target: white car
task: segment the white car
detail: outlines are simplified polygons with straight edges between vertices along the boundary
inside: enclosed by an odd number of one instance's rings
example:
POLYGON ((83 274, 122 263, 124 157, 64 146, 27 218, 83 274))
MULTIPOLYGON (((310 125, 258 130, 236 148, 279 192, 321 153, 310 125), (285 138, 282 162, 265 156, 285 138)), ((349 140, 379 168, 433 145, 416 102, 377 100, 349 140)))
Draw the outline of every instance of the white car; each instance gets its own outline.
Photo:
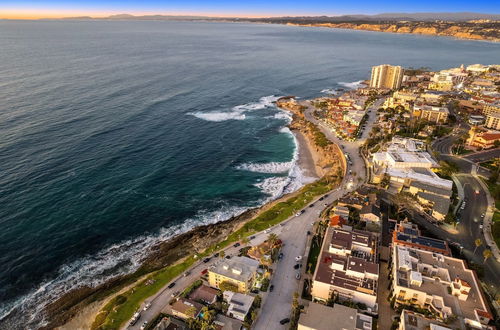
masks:
POLYGON ((479 229, 483 229, 483 224, 480 224, 479 227, 479 229))
POLYGON ((143 330, 147 327, 147 323, 149 322, 145 321, 141 326, 140 329, 143 330))
POLYGON ((146 303, 143 309, 144 311, 148 310, 151 306, 151 303, 149 302, 147 303, 146 303))
POLYGON ((298 256, 294 259, 297 261, 301 261, 302 260, 302 256, 298 256))

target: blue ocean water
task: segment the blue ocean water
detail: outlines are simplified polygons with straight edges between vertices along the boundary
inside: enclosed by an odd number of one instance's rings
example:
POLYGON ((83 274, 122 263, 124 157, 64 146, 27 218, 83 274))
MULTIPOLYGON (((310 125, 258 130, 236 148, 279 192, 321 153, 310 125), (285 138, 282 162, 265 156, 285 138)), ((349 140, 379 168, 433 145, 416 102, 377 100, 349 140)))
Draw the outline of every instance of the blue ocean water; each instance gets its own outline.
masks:
POLYGON ((0 21, 0 265, 0 320, 16 307, 30 308, 32 320, 21 320, 20 324, 38 324, 42 307, 63 292, 80 285, 97 284, 116 274, 133 271, 152 244, 199 224, 220 221, 298 187, 305 181, 296 165, 296 148, 294 138, 285 128, 288 117, 273 106, 272 101, 281 95, 320 96, 322 90, 346 86, 350 83, 369 78, 370 66, 385 63, 440 69, 479 62, 489 64, 499 61, 500 44, 455 40, 450 38, 272 25, 198 22, 132 21, 0 21))

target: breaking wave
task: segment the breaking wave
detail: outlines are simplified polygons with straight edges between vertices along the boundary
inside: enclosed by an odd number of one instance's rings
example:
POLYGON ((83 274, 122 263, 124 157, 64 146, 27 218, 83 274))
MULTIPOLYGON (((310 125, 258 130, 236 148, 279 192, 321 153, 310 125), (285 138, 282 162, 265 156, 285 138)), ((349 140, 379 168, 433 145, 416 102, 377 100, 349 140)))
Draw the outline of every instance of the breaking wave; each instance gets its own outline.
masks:
POLYGON ((251 206, 242 207, 225 207, 219 210, 210 212, 202 211, 198 212, 197 216, 182 223, 168 228, 164 228, 154 235, 145 235, 129 240, 114 244, 94 255, 90 255, 60 267, 55 278, 42 284, 36 289, 25 295, 5 304, 0 311, 0 329, 40 328, 48 323, 43 312, 46 306, 55 301, 65 293, 78 288, 86 286, 95 287, 117 276, 131 273, 138 269, 152 247, 173 237, 188 231, 196 226, 216 223, 238 215, 249 209, 251 206))
POLYGON ((219 122, 229 120, 242 120, 246 119, 246 112, 268 108, 274 106, 274 102, 280 98, 274 95, 269 96, 261 97, 258 102, 254 102, 236 106, 227 111, 201 112, 192 112, 187 115, 191 115, 203 120, 215 122, 219 122))
POLYGON ((328 94, 336 95, 339 94, 339 91, 335 90, 337 89, 332 88, 329 88, 321 90, 321 93, 328 94))
POLYGON ((364 80, 359 80, 361 81, 351 82, 339 82, 338 84, 347 88, 352 89, 356 89, 362 87, 360 86, 364 86, 364 80))

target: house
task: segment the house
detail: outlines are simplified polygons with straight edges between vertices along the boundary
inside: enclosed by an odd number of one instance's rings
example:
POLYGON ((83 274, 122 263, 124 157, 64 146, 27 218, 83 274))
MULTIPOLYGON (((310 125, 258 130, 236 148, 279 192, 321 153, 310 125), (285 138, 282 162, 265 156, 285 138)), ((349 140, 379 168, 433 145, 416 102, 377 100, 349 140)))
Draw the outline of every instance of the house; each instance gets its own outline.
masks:
POLYGON ((338 216, 340 216, 345 219, 348 219, 349 217, 349 210, 347 206, 339 206, 337 205, 333 210, 334 214, 338 216))
POLYGON ((179 298, 171 307, 171 313, 172 315, 182 319, 196 318, 199 314, 203 306, 203 305, 192 300, 184 298, 179 298))
POLYGON ((219 291, 203 284, 197 288, 194 292, 190 294, 189 298, 196 301, 200 301, 206 304, 212 304, 216 302, 219 291))
POLYGON ((259 262, 247 257, 234 257, 231 259, 222 261, 209 269, 209 284, 211 287, 218 288, 221 283, 226 282, 234 284, 238 289, 238 291, 243 293, 249 291, 253 285, 259 264, 259 262))
POLYGON ((278 239, 272 245, 271 241, 267 240, 260 244, 256 246, 252 246, 247 253, 248 257, 258 261, 263 264, 268 265, 272 265, 272 258, 273 248, 275 252, 281 247, 282 241, 278 239))
POLYGON ((347 220, 343 218, 344 217, 337 215, 331 216, 329 226, 334 227, 342 227, 347 224, 347 220))
POLYGON ((241 321, 231 318, 221 314, 217 314, 217 315, 213 323, 213 326, 214 324, 216 330, 241 330, 243 325, 241 321))
POLYGON ((227 315, 241 321, 244 321, 252 306, 255 297, 248 295, 234 292, 230 291, 224 291, 223 294, 224 299, 228 304, 227 315))
POLYGON ((411 305, 427 309, 443 320, 453 315, 457 317, 461 323, 473 328, 480 328, 489 323, 492 317, 480 287, 479 281, 474 271, 467 268, 463 260, 428 251, 412 248, 398 244, 394 244, 392 250, 393 259, 391 272, 392 280, 391 289, 392 297, 397 305, 411 305))
POLYGON ((305 313, 301 313, 298 323, 298 330, 371 330, 372 328, 373 321, 372 317, 359 313, 356 309, 337 304, 331 307, 316 303, 310 303, 307 308, 305 313))
POLYGON ((182 321, 178 319, 171 317, 164 317, 154 328, 154 330, 188 330, 188 326, 182 321))
POLYGON ((364 221, 368 223, 378 223, 380 220, 380 216, 381 216, 379 207, 378 207, 374 204, 370 204, 362 207, 360 211, 360 220, 364 221))

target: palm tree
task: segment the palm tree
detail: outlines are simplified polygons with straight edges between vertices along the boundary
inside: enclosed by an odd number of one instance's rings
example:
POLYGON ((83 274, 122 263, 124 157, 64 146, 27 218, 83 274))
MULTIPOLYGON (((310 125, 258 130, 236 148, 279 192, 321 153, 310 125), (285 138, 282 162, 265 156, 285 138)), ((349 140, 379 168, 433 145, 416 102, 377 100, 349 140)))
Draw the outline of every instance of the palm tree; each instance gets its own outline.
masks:
POLYGON ((274 233, 270 233, 268 236, 267 241, 270 243, 271 247, 271 255, 274 255, 274 250, 275 244, 278 240, 278 235, 274 233))
POLYGON ((487 249, 486 248, 483 252, 483 255, 484 259, 483 263, 485 263, 487 259, 491 257, 493 254, 491 250, 487 249))
POLYGON ((250 243, 250 241, 248 237, 243 237, 245 238, 241 239, 241 243, 244 245, 246 245, 250 243))
POLYGON ((475 248, 473 253, 474 255, 478 247, 482 245, 483 243, 481 239, 479 238, 474 241, 476 247, 475 248))
POLYGON ((224 258, 225 256, 225 252, 224 251, 220 251, 219 256, 221 257, 219 258, 224 258))

